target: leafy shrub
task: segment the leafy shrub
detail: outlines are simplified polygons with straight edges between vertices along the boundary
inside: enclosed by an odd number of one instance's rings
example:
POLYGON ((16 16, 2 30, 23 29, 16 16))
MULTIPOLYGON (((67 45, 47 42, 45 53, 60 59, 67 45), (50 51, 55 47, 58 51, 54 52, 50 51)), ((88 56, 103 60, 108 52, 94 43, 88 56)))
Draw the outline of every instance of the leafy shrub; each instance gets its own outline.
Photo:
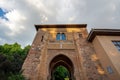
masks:
POLYGON ((14 74, 12 72, 8 78, 8 80, 25 80, 24 76, 20 73, 14 74))
POLYGON ((20 73, 20 71, 22 67, 22 65, 25 59, 30 48, 30 45, 26 46, 23 50, 23 48, 21 48, 21 45, 17 43, 13 43, 15 44, 8 44, 0 45, 0 80, 25 80, 24 76, 23 76, 21 71, 20 73))

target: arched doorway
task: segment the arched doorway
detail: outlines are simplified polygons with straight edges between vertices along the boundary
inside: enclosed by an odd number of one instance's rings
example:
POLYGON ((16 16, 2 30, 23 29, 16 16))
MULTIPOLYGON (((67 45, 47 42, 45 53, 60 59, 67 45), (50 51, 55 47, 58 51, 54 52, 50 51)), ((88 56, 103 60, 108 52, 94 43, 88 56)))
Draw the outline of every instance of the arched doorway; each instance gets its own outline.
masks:
POLYGON ((55 69, 60 66, 63 66, 68 70, 69 74, 69 80, 75 80, 74 77, 74 69, 72 61, 66 56, 61 54, 62 55, 58 55, 53 58, 49 65, 49 76, 48 80, 55 80, 54 75, 55 69))
POLYGON ((56 67, 53 72, 52 77, 53 80, 62 80, 67 79, 68 80, 70 77, 70 73, 67 68, 61 65, 57 67, 56 67))

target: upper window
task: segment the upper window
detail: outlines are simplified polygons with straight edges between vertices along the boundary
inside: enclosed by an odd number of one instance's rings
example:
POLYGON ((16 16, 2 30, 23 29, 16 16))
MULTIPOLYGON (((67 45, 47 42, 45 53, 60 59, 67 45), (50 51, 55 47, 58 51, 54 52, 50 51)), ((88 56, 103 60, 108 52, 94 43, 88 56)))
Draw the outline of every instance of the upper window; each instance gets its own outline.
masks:
POLYGON ((60 40, 61 38, 61 34, 59 33, 57 33, 56 38, 56 40, 60 40))
POLYGON ((112 41, 113 43, 120 52, 120 41, 112 41))
POLYGON ((61 37, 62 35, 62 40, 66 40, 66 37, 64 33, 62 33, 61 37))
POLYGON ((66 40, 66 37, 64 33, 60 34, 62 33, 57 33, 56 38, 56 40, 66 40))

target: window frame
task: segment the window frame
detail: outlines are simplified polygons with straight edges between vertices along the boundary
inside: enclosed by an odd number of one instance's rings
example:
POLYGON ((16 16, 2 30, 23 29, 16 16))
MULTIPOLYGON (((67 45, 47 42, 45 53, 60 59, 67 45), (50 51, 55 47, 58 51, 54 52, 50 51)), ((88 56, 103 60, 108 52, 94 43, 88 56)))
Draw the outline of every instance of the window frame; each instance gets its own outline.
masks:
POLYGON ((120 41, 116 40, 112 40, 112 42, 117 49, 119 52, 120 50, 120 41))
POLYGON ((62 40, 66 40, 66 36, 65 33, 57 33, 56 36, 56 40, 59 40, 57 41, 62 40))

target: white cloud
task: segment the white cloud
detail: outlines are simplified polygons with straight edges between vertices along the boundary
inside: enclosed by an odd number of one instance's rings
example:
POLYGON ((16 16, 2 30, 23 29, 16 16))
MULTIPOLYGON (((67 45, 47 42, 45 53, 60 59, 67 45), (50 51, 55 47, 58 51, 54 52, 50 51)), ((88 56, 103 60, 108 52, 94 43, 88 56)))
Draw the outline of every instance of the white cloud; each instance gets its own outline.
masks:
POLYGON ((7 20, 0 18, 0 33, 1 31, 0 38, 0 44, 7 42, 10 43, 14 42, 18 42, 23 45, 25 45, 31 43, 34 38, 35 32, 34 24, 46 24, 69 23, 88 24, 88 29, 95 27, 96 28, 104 28, 104 27, 109 28, 120 28, 119 26, 120 24, 120 1, 118 0, 91 0, 93 1, 87 0, 59 0, 61 1, 55 0, 0 0, 0 9, 1 7, 4 11, 8 11, 8 13, 4 16, 9 19, 7 20), (98 27, 101 26, 103 26, 102 27, 98 27))
POLYGON ((70 17, 69 17, 68 21, 71 22, 75 20, 76 18, 76 16, 72 16, 70 17))
POLYGON ((4 23, 7 27, 8 28, 12 31, 6 33, 12 37, 15 36, 18 36, 15 34, 20 33, 21 33, 21 30, 25 29, 24 24, 21 23, 24 22, 26 19, 26 17, 19 12, 20 11, 14 10, 12 11, 11 11, 5 15, 7 19, 8 17, 9 21, 7 21, 4 23))
POLYGON ((31 6, 32 6, 38 10, 43 11, 45 13, 50 14, 51 13, 49 9, 48 9, 46 5, 45 7, 45 3, 44 5, 43 0, 38 0, 30 1, 32 0, 27 0, 28 4, 31 6))

